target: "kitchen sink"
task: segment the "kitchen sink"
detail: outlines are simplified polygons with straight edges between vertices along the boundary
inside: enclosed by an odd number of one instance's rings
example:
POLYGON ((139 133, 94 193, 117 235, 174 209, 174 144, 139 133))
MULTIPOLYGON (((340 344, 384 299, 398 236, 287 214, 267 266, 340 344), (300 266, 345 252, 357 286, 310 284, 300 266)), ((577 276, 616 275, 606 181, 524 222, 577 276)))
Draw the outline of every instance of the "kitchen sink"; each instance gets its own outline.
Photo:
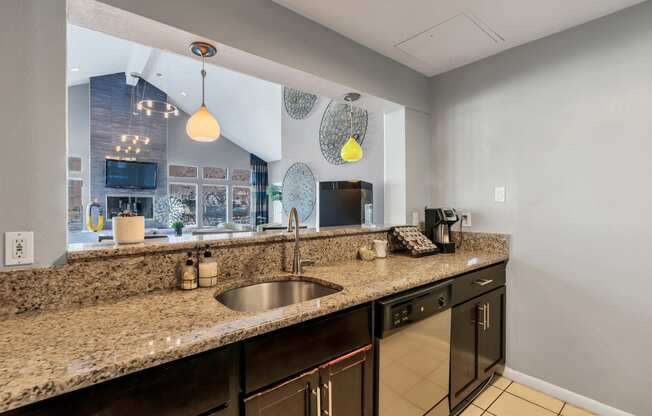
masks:
POLYGON ((313 281, 307 280, 288 280, 290 279, 264 282, 236 288, 228 290, 215 296, 216 300, 233 310, 245 312, 258 312, 294 304, 326 296, 341 291, 340 287, 334 287, 313 281))

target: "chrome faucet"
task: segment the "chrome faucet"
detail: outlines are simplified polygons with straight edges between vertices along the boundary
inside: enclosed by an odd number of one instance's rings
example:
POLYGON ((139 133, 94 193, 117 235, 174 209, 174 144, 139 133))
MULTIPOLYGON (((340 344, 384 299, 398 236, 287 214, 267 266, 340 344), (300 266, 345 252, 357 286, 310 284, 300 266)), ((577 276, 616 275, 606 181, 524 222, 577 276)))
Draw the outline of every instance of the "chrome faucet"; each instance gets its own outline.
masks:
POLYGON ((303 265, 310 265, 315 263, 313 261, 307 260, 302 261, 300 257, 300 237, 299 232, 300 226, 300 222, 296 208, 293 207, 290 212, 288 217, 288 221, 287 232, 290 233, 293 231, 293 218, 294 220, 294 226, 295 238, 293 258, 292 269, 292 274, 298 276, 302 275, 302 269, 303 265))

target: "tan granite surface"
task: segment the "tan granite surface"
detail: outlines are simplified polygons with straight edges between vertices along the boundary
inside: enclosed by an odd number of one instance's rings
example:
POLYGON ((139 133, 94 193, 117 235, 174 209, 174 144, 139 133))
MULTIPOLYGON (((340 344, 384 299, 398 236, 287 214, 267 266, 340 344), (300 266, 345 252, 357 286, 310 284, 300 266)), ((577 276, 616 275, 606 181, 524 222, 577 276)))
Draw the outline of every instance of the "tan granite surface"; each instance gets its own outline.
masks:
MULTIPOLYGON (((44 268, 31 268, 0 272, 0 317, 39 311, 46 311, 100 304, 146 293, 174 289, 178 286, 176 272, 178 265, 186 259, 189 251, 195 256, 206 250, 210 250, 218 264, 220 280, 236 279, 244 276, 270 274, 290 269, 294 246, 294 235, 283 232, 252 237, 221 240, 201 240, 176 244, 145 243, 142 248, 131 246, 85 251, 64 265, 44 268)), ((301 252, 304 259, 312 259, 319 265, 339 260, 354 259, 360 246, 370 247, 374 239, 387 239, 384 227, 371 229, 349 227, 316 231, 306 231, 301 234, 301 252)))
MULTIPOLYGON (((243 232, 220 234, 211 234, 179 237, 169 236, 164 239, 149 240, 143 243, 134 244, 118 245, 111 241, 99 243, 82 243, 69 245, 67 256, 69 262, 83 259, 132 255, 151 253, 160 253, 166 251, 178 251, 200 249, 207 247, 225 247, 237 245, 256 244, 271 242, 279 242, 294 241, 294 233, 288 233, 282 229, 277 231, 253 232, 243 232)), ((383 233, 387 231, 389 227, 370 227, 353 226, 349 227, 323 227, 319 229, 300 229, 300 239, 326 238, 360 234, 383 233)))
MULTIPOLYGON (((199 289, 190 292, 167 291, 132 297, 109 303, 64 310, 17 316, 1 321, 0 352, 0 411, 4 411, 146 368, 248 338, 431 282, 444 279, 478 268, 507 260, 507 252, 500 250, 475 250, 415 259, 399 255, 368 262, 349 260, 330 265, 306 268, 305 275, 342 287, 343 291, 322 298, 260 313, 234 312, 214 300, 215 288, 199 289)), ((252 282, 282 278, 278 272, 264 278, 243 277, 223 281, 218 291, 252 282)))

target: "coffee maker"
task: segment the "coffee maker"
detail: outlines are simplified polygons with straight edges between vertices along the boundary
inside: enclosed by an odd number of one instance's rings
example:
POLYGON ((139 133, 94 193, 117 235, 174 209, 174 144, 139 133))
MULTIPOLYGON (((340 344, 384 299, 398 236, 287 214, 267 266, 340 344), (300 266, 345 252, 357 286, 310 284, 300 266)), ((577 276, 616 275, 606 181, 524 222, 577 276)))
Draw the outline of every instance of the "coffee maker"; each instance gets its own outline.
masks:
POLYGON ((451 226, 460 220, 454 208, 438 208, 434 209, 430 208, 425 208, 425 233, 427 237, 437 245, 441 253, 455 253, 455 243, 451 241, 451 226))

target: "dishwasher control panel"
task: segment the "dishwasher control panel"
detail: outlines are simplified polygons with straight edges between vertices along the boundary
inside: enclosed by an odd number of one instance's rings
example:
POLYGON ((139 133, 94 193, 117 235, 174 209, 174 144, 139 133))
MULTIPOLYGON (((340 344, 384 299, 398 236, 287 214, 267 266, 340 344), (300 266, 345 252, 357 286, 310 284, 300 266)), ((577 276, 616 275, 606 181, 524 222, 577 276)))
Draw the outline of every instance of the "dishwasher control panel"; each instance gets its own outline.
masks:
POLYGON ((402 327, 425 319, 449 308, 451 301, 451 284, 440 284, 413 290, 379 301, 380 306, 381 326, 380 334, 387 335, 402 327))

